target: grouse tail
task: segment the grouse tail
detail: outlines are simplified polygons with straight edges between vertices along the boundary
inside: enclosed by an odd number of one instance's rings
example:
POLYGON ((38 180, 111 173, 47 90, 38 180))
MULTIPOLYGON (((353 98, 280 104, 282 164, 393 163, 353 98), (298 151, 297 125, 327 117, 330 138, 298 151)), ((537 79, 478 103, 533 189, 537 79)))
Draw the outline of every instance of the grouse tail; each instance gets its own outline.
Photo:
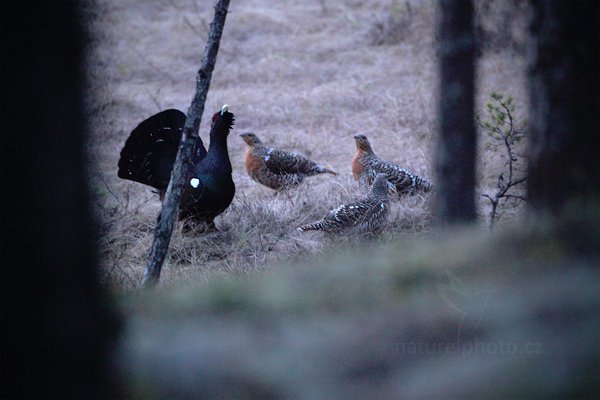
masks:
POLYGON ((321 230, 324 226, 324 221, 320 220, 313 223, 303 225, 297 228, 298 231, 303 232, 314 230, 316 231, 321 230))
POLYGON ((424 178, 417 176, 415 178, 415 182, 414 186, 419 189, 421 189, 426 192, 428 192, 432 190, 433 184, 428 180, 424 178))
POLYGON ((186 117, 183 112, 173 109, 168 109, 150 117, 139 124, 131 133, 121 151, 118 166, 118 177, 138 182, 162 190, 166 189, 168 184, 180 141, 186 117))
POLYGON ((319 164, 318 169, 319 173, 328 173, 334 175, 338 175, 338 173, 330 169, 320 165, 319 164))

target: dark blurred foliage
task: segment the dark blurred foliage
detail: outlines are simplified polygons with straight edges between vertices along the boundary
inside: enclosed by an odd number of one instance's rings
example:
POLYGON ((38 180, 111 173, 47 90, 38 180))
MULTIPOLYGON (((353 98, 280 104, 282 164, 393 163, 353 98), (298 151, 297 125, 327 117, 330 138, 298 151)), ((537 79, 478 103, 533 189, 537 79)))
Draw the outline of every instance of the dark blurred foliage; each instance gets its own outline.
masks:
POLYGON ((596 1, 534 1, 533 6, 533 17, 530 27, 533 40, 529 56, 530 131, 528 147, 528 197, 531 208, 537 211, 559 213, 571 200, 581 198, 600 197, 600 87, 600 3, 596 1))
POLYGON ((80 26, 77 1, 27 2, 3 1, 1 5, 1 29, 2 51, 1 150, 2 198, 1 202, 2 380, 2 398, 96 398, 113 396, 107 365, 110 342, 116 326, 98 284, 96 257, 93 238, 95 225, 90 212, 86 174, 86 162, 83 151, 86 129, 83 106, 83 74, 81 68, 84 40, 80 26))

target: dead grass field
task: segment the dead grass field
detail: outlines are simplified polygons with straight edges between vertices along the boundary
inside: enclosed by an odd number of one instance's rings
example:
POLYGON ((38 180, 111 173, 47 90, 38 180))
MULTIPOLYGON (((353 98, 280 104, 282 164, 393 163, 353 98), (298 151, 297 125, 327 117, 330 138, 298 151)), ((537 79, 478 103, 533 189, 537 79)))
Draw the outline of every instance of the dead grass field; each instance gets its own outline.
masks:
MULTIPOLYGON (((350 162, 355 148, 352 136, 358 133, 367 134, 377 153, 435 181, 433 166, 436 137, 436 75, 435 3, 431 1, 281 1, 247 0, 242 2, 232 1, 199 135, 208 143, 208 116, 227 102, 237 121, 228 143, 237 191, 231 208, 215 221, 221 232, 202 236, 184 234, 176 228, 160 282, 166 287, 182 281, 206 280, 215 274, 228 276, 271 270, 278 262, 306 258, 337 247, 356 246, 352 240, 323 240, 320 233, 300 234, 295 229, 298 225, 321 217, 329 209, 361 194, 351 176, 350 162), (238 134, 252 130, 266 143, 300 152, 337 170, 340 176, 316 176, 288 196, 274 196, 270 190, 252 182, 243 169, 242 157, 245 146, 238 134)), ((117 178, 118 155, 130 131, 142 120, 165 108, 179 108, 185 112, 193 95, 196 70, 200 66, 208 25, 213 16, 212 1, 114 1, 100 1, 93 7, 87 7, 91 45, 88 57, 90 126, 92 135, 89 141, 90 172, 98 218, 101 226, 98 238, 105 282, 111 287, 127 290, 139 285, 151 242, 160 203, 149 187, 117 178)), ((478 61, 477 106, 482 112, 490 91, 495 90, 515 97, 518 117, 526 121, 525 59, 512 45, 484 51, 478 61)), ((430 195, 416 195, 393 203, 389 227, 382 242, 429 234, 432 223, 430 195)), ((478 172, 481 192, 492 191, 502 160, 480 148, 478 172)), ((517 39, 524 35, 523 16, 509 21, 517 39)), ((501 223, 518 217, 520 208, 503 207, 501 223)), ((486 223, 489 206, 483 198, 478 200, 482 224, 486 223)), ((497 11, 486 18, 504 15, 497 11)))

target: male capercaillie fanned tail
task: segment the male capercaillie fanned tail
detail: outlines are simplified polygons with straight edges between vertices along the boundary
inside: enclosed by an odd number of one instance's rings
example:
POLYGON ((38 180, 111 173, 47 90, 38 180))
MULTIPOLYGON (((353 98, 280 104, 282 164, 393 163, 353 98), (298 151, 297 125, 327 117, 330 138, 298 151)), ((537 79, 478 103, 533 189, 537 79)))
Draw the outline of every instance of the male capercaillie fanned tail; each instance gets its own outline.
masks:
POLYGON ((180 141, 186 117, 184 113, 175 109, 168 109, 150 117, 139 124, 130 134, 120 154, 118 165, 118 174, 120 178, 132 180, 161 190, 165 190, 168 184, 180 141))
MULTIPOLYGON (((236 190, 231 177, 231 167, 227 147, 227 137, 234 124, 234 115, 228 111, 228 106, 223 106, 220 112, 215 113, 212 118, 209 149, 207 152, 200 137, 194 138, 191 173, 185 184, 180 205, 179 220, 187 219, 214 227, 214 218, 221 213, 230 205, 236 190)), ((161 112, 143 121, 130 134, 120 155, 118 176, 153 187, 162 192, 167 189, 186 118, 182 111, 170 109, 161 112)))

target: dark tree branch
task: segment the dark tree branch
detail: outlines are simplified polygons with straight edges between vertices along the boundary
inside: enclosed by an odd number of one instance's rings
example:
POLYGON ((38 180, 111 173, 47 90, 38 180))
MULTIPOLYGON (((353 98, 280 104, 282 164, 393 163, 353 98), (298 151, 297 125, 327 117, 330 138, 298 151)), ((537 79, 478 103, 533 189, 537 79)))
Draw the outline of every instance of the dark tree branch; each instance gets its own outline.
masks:
POLYGON ((516 180, 512 182, 512 186, 514 186, 524 182, 527 180, 527 177, 523 177, 521 178, 516 180))
POLYGON ((142 283, 144 287, 149 287, 154 285, 158 282, 161 270, 169 245, 173 228, 179 209, 179 205, 185 181, 190 165, 190 160, 193 149, 191 138, 197 136, 215 64, 229 4, 229 0, 219 0, 215 7, 215 16, 211 24, 202 64, 197 74, 196 83, 196 91, 187 115, 178 152, 172 172, 171 178, 166 193, 161 212, 159 216, 155 230, 155 235, 142 283))
POLYGON ((527 201, 527 198, 525 196, 517 195, 508 194, 503 197, 508 198, 513 198, 518 199, 522 201, 527 201))

